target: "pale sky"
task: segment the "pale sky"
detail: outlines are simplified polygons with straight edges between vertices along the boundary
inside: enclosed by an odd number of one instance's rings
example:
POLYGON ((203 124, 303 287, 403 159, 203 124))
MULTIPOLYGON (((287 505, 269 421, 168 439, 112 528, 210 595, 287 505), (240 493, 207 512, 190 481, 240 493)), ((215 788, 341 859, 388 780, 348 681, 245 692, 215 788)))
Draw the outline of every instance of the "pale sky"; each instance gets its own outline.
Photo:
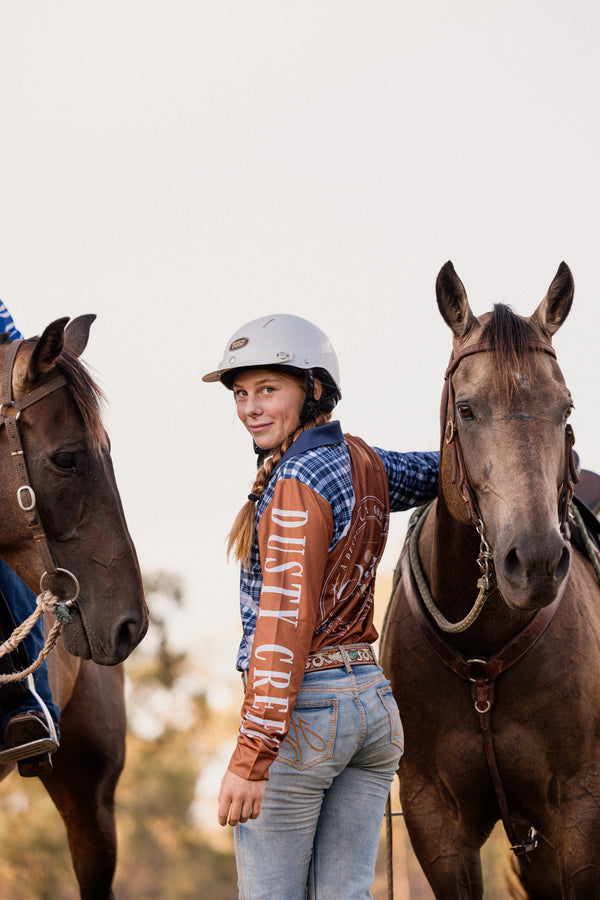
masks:
MULTIPOLYGON (((97 312, 87 354, 110 401, 106 416, 123 503, 143 569, 179 572, 186 582, 187 607, 175 630, 207 663, 232 672, 238 632, 237 573, 225 556, 225 535, 253 480, 254 456, 224 387, 202 384, 199 377, 217 365, 229 335, 247 320, 277 311, 306 316, 327 332, 339 354, 344 397, 338 411, 344 429, 386 449, 430 449, 438 446, 438 406, 451 337, 436 308, 434 283, 442 263, 452 258, 477 314, 502 300, 524 315, 534 312, 563 258, 573 270, 576 286, 573 312, 555 341, 563 371, 575 398, 574 428, 583 465, 600 470, 598 342, 599 151, 600 13, 597 3, 549 0, 392 2, 253 0, 0 0, 0 295, 27 336, 38 333, 55 317, 97 312)), ((396 516, 382 570, 393 570, 407 517, 396 516)))

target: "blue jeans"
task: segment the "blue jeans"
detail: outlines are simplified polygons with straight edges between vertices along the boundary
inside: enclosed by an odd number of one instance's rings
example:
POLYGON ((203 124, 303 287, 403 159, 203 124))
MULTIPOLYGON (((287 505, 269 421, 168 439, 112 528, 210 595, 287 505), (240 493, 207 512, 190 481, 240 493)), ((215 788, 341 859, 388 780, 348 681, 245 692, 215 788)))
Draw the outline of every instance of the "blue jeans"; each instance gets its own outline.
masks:
POLYGON ((404 737, 398 711, 389 683, 378 666, 365 665, 306 673, 304 677, 292 717, 290 730, 271 766, 262 809, 258 819, 236 826, 235 835, 239 897, 247 900, 363 900, 370 897, 386 799, 402 753, 404 737))
MULTIPOLYGON (((20 624, 36 610, 36 599, 34 594, 29 588, 4 561, 0 558, 0 588, 6 599, 17 624, 20 624)), ((17 706, 7 705, 3 698, 1 685, 0 687, 0 739, 3 744, 6 726, 11 718, 17 713, 30 709, 40 709, 39 703, 32 692, 28 690, 17 706)), ((60 709, 53 701, 48 675, 47 664, 45 660, 33 675, 35 689, 47 707, 56 726, 60 716, 60 709)), ((28 636, 23 640, 31 663, 37 658, 45 643, 42 618, 40 617, 28 636)))

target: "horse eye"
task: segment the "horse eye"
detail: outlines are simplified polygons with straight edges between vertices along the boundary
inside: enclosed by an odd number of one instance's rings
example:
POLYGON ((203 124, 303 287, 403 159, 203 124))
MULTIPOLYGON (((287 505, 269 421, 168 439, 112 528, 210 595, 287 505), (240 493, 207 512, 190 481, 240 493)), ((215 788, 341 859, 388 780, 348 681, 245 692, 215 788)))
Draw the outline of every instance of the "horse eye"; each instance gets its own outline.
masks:
POLYGON ((461 405, 457 408, 462 419, 470 419, 474 418, 472 411, 470 407, 466 405, 461 405))
POLYGON ((74 454, 65 452, 54 455, 53 460, 54 464, 62 471, 75 471, 75 463, 76 459, 74 454))

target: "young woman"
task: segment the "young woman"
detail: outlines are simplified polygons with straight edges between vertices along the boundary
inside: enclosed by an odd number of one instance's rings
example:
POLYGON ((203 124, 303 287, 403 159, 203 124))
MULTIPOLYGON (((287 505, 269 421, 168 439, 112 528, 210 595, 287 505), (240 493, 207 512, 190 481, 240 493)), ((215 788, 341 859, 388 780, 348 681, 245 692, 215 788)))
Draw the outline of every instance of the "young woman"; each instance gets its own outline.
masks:
POLYGON ((204 376, 203 381, 221 382, 233 392, 238 416, 251 435, 258 458, 258 472, 248 500, 239 513, 230 535, 230 548, 241 563, 241 609, 243 633, 237 664, 245 684, 241 729, 219 795, 219 822, 235 826, 239 895, 247 900, 282 898, 289 900, 363 900, 370 897, 385 801, 402 752, 403 734, 396 704, 371 647, 378 636, 373 624, 374 577, 386 542, 389 510, 404 510, 430 500, 437 493, 438 453, 392 453, 368 446, 362 439, 342 434, 339 422, 331 422, 331 413, 341 396, 337 357, 326 335, 307 320, 289 315, 273 315, 250 321, 232 336, 217 370, 204 376))

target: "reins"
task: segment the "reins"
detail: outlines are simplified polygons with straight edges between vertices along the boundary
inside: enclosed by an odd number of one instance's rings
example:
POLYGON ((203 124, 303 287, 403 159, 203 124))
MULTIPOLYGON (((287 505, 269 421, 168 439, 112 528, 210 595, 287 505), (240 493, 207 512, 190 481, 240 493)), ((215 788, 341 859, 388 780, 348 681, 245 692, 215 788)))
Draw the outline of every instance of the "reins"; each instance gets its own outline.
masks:
POLYGON ((41 557, 44 570, 40 580, 40 593, 36 600, 36 610, 21 625, 17 626, 10 637, 0 645, 0 657, 12 652, 29 633, 39 618, 45 613, 52 612, 56 619, 48 635, 44 647, 34 662, 22 671, 0 675, 0 684, 22 680, 41 666, 54 647, 65 624, 73 620, 68 609, 76 602, 79 592, 79 582, 71 572, 56 566, 43 525, 38 513, 36 496, 30 482, 18 422, 21 412, 58 389, 64 387, 67 383, 64 375, 59 375, 17 400, 13 399, 12 388, 12 374, 17 354, 22 341, 18 340, 10 343, 5 357, 2 375, 0 405, 0 427, 5 427, 17 482, 17 502, 24 515, 41 557), (68 600, 61 599, 52 588, 52 583, 57 577, 72 581, 73 594, 68 600))
POLYGON ((431 501, 423 510, 424 514, 414 518, 410 531, 411 538, 407 543, 411 566, 418 584, 420 596, 428 611, 439 628, 448 633, 458 633, 464 631, 476 620, 493 588, 489 568, 491 560, 491 553, 482 532, 477 530, 486 549, 479 556, 478 563, 484 557, 483 564, 485 568, 484 572, 477 582, 479 593, 473 606, 467 615, 459 622, 453 623, 446 619, 435 604, 430 590, 421 568, 418 550, 418 538, 426 520, 428 511, 434 501, 431 501))

